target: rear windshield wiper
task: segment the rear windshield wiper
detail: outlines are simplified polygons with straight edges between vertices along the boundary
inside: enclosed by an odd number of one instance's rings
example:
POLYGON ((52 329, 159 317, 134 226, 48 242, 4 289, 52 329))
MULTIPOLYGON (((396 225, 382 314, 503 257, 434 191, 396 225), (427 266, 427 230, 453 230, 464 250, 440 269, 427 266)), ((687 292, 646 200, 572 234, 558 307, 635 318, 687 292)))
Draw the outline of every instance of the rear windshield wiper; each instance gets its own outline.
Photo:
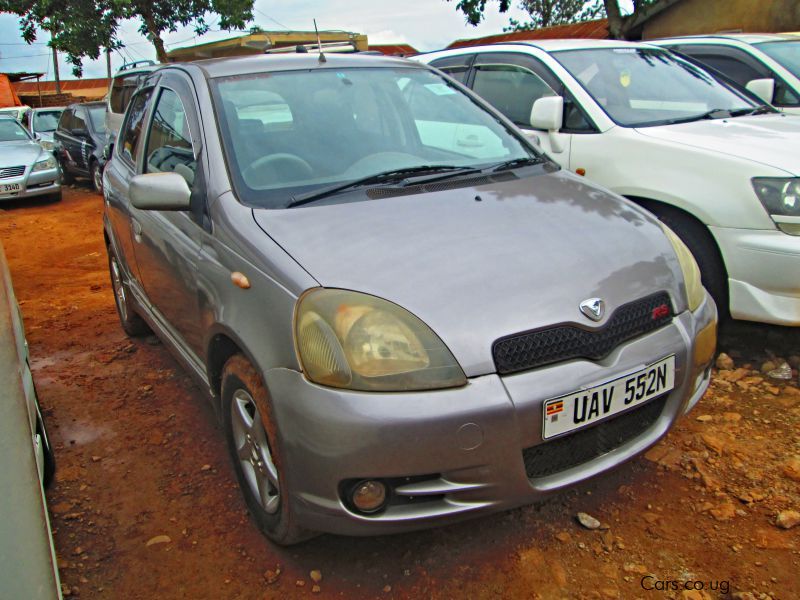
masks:
POLYGON ((491 169, 494 172, 512 169, 515 168, 545 163, 547 161, 543 158, 539 157, 527 157, 523 158, 519 158, 506 161, 494 165, 491 169))
POLYGON ((475 168, 450 165, 422 165, 420 166, 390 170, 354 180, 301 194, 292 197, 286 208, 290 208, 308 203, 334 194, 338 192, 374 184, 382 183, 399 182, 410 176, 421 174, 446 172, 446 177, 468 173, 477 172, 475 168))

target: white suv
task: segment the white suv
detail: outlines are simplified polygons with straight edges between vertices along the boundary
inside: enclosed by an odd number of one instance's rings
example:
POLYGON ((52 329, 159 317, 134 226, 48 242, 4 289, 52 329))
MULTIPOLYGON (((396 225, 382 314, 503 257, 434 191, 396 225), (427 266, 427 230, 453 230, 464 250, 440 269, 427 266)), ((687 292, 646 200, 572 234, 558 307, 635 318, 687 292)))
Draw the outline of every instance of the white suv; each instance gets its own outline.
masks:
POLYGON ((108 138, 111 142, 115 141, 122 123, 123 117, 130 99, 142 80, 151 72, 161 66, 150 60, 143 60, 124 64, 114 76, 105 99, 107 107, 105 118, 105 124, 108 134, 108 138))
POLYGON ((648 42, 676 51, 713 68, 740 84, 758 93, 766 101, 786 112, 800 115, 800 36, 787 34, 717 34, 709 36, 695 36, 664 39, 648 42))
POLYGON ((661 48, 645 44, 599 40, 544 40, 535 42, 468 47, 425 54, 416 59, 441 69, 483 97, 524 130, 561 166, 589 178, 651 210, 680 235, 693 252, 702 270, 704 283, 723 312, 727 306, 733 318, 788 325, 800 326, 800 118, 783 114, 761 104, 755 96, 718 81, 710 73, 661 48))

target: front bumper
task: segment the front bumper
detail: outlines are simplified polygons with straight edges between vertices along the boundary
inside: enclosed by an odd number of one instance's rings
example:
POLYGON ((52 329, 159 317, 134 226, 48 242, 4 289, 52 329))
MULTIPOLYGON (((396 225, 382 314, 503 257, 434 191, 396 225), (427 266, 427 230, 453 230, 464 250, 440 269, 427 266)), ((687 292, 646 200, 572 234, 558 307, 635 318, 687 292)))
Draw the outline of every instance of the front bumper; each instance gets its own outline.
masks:
POLYGON ((675 420, 697 402, 709 384, 710 364, 693 367, 694 339, 698 331, 716 320, 716 308, 709 297, 695 313, 681 313, 667 326, 622 345, 603 361, 574 360, 504 377, 494 374, 472 378, 464 388, 414 393, 363 393, 322 387, 308 382, 300 372, 278 368, 265 373, 281 438, 284 470, 299 524, 311 530, 349 535, 372 535, 421 529, 527 504, 610 469, 646 450, 665 434, 675 420), (675 388, 664 397, 664 408, 651 425, 621 445, 586 462, 544 477, 528 479, 522 452, 543 443, 541 437, 543 401, 635 370, 671 354, 676 356, 675 388), (341 499, 342 481, 375 478, 390 480, 395 486, 395 500, 382 513, 366 516, 350 510, 341 499))
POLYGON ((4 179, 0 179, 0 201, 15 200, 47 195, 56 194, 61 190, 61 174, 58 168, 49 169, 36 172, 31 172, 31 168, 29 165, 22 176, 13 178, 4 179), (19 186, 19 190, 8 192, 2 191, 4 185, 13 185, 15 184, 19 186))
POLYGON ((800 236, 793 236, 777 230, 757 230, 710 227, 719 245, 726 264, 729 278, 730 310, 733 318, 783 325, 800 326, 800 236))

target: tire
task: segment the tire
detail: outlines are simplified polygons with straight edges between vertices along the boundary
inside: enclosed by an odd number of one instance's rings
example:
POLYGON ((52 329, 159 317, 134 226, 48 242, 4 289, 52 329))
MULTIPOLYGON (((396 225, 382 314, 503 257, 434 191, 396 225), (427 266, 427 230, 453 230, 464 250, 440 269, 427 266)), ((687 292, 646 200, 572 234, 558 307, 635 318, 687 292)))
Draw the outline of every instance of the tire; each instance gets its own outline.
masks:
POLYGON ((730 313, 729 309, 728 278, 726 269, 717 245, 707 228, 701 223, 692 218, 675 211, 662 211, 657 216, 682 239, 694 256, 699 266, 703 285, 713 298, 717 306, 720 320, 727 319, 730 313))
POLYGON ((315 535, 297 526, 285 477, 278 433, 273 417, 270 396, 260 375, 247 359, 238 354, 228 360, 223 369, 222 378, 222 405, 225 434, 234 469, 248 507, 259 528, 273 542, 280 545, 291 545, 305 540, 315 535))
POLYGON ((73 175, 68 171, 66 169, 62 164, 61 166, 61 173, 62 185, 69 185, 73 184, 75 180, 73 175))
POLYGON ((129 292, 127 288, 121 268, 111 248, 107 247, 109 263, 109 270, 111 281, 117 312, 122 328, 128 336, 137 337, 150 333, 150 328, 142 318, 136 313, 129 296, 129 292))
POLYGON ((93 160, 90 165, 90 176, 92 184, 94 190, 102 195, 103 193, 103 185, 102 183, 103 171, 98 162, 93 160))
POLYGON ((41 441, 43 451, 44 463, 42 478, 44 487, 47 488, 52 482, 54 478, 56 469, 56 463, 54 454, 40 409, 37 402, 36 410, 37 414, 36 433, 39 437, 41 441))

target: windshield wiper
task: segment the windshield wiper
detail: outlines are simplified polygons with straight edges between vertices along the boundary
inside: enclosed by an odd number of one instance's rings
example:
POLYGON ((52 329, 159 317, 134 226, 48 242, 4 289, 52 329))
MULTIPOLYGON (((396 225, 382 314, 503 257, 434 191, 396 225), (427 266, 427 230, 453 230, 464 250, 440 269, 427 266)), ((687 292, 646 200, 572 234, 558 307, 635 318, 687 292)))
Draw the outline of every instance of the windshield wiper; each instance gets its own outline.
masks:
POLYGON ((742 112, 737 111, 738 114, 734 115, 735 116, 745 115, 750 116, 774 113, 779 112, 771 106, 767 104, 762 104, 764 105, 759 106, 754 109, 742 109, 742 112))
POLYGON ((492 167, 492 171, 495 172, 521 167, 539 164, 546 162, 542 157, 526 157, 524 158, 519 158, 506 161, 497 164, 492 167))
POLYGON ((354 189, 364 186, 382 183, 398 182, 418 174, 447 172, 444 177, 435 178, 436 180, 447 177, 469 173, 478 172, 475 168, 450 165, 423 165, 419 166, 390 170, 343 183, 297 195, 292 197, 286 208, 298 206, 350 189, 354 189))

